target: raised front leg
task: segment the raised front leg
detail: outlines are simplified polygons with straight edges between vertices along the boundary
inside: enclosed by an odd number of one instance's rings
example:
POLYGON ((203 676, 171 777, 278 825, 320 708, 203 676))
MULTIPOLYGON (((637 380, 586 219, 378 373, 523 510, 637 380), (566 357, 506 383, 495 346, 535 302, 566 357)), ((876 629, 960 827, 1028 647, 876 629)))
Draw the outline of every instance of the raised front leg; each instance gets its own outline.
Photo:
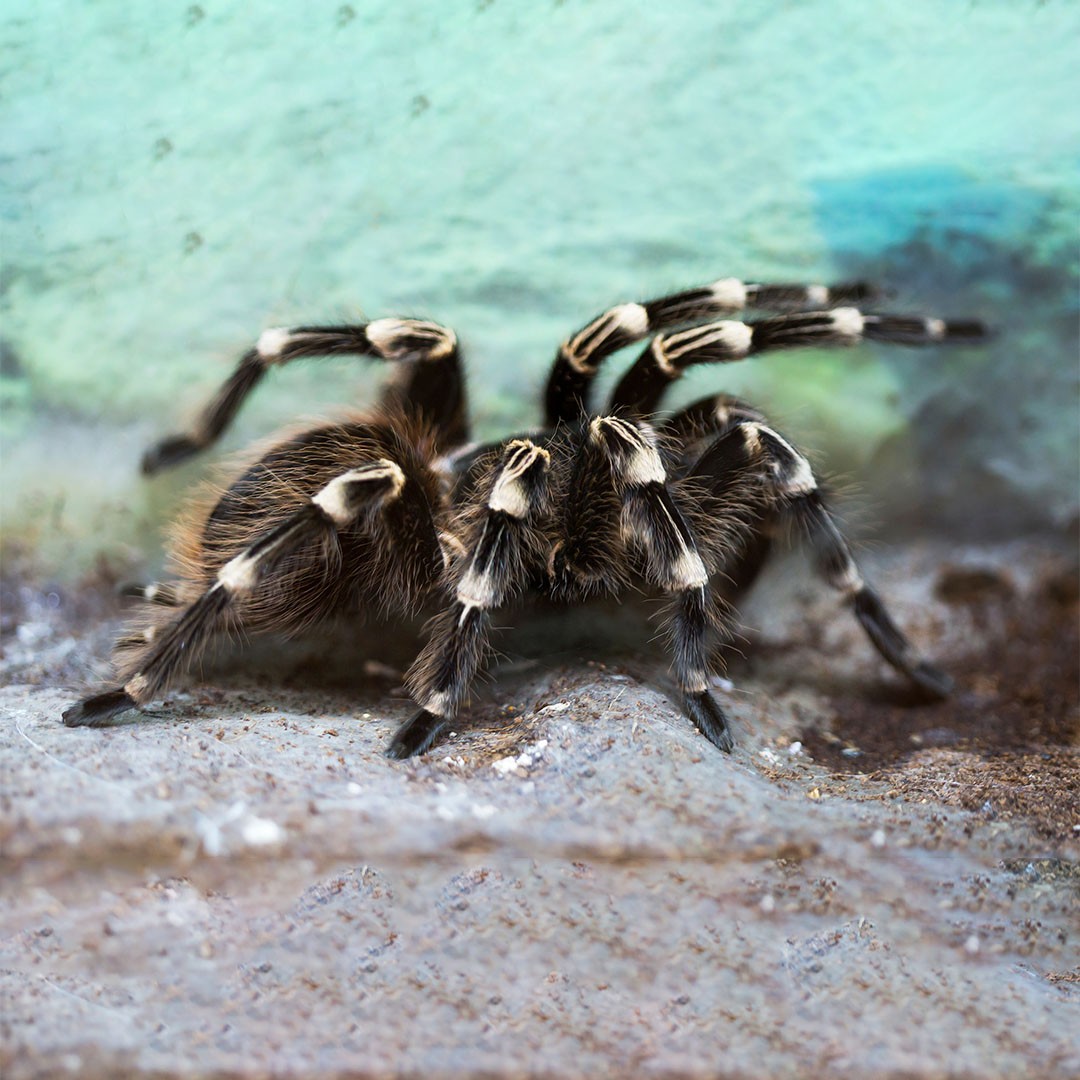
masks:
POLYGON ((662 330, 748 309, 788 311, 812 306, 825 307, 867 300, 874 295, 872 287, 860 282, 829 286, 819 285, 746 283, 734 278, 725 278, 710 284, 643 302, 617 305, 593 320, 562 343, 550 374, 545 397, 548 426, 579 420, 588 415, 590 389, 603 360, 616 351, 662 330))
POLYGON ((681 377, 689 366, 705 363, 725 363, 741 360, 752 355, 785 348, 851 346, 867 339, 911 346, 946 344, 967 344, 981 340, 987 332, 982 324, 974 321, 947 321, 933 317, 865 314, 854 308, 843 307, 832 310, 783 315, 748 323, 732 320, 707 323, 669 334, 658 335, 618 383, 611 397, 610 408, 632 416, 649 416, 659 407, 667 388, 681 377))
POLYGON ((444 446, 458 445, 468 438, 465 393, 461 375, 456 336, 451 330, 431 322, 403 319, 381 319, 366 324, 319 327, 270 328, 262 333, 254 347, 245 352, 234 371, 203 410, 189 432, 169 436, 147 450, 142 459, 142 472, 149 474, 176 465, 213 444, 227 428, 247 398, 270 369, 302 358, 347 355, 372 357, 410 365, 400 383, 387 391, 384 398, 407 406, 437 429, 444 446))

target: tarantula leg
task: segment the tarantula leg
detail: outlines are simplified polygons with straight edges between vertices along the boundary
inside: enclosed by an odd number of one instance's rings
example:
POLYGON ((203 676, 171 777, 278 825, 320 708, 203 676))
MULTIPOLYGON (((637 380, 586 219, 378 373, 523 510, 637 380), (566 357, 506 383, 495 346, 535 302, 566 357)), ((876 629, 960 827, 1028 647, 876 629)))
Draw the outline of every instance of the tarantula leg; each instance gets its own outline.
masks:
MULTIPOLYGON (((671 438, 686 449, 689 461, 694 450, 702 451, 707 443, 724 434, 737 424, 747 422, 765 423, 765 417, 759 410, 735 397, 722 393, 697 400, 665 420, 659 429, 664 438, 671 438)), ((721 574, 714 578, 714 586, 727 602, 733 602, 750 588, 761 572, 772 550, 772 538, 763 518, 747 529, 747 521, 737 522, 744 528, 727 528, 724 534, 730 550, 723 563, 721 574)), ((730 517, 732 507, 738 507, 745 514, 744 500, 726 501, 726 517, 730 517)), ((724 508, 717 506, 711 520, 718 521, 724 508)))
POLYGON ((726 432, 738 422, 765 422, 765 415, 748 403, 731 395, 720 393, 699 399, 679 410, 662 422, 659 429, 664 436, 673 438, 681 443, 692 442, 708 436, 714 438, 726 432))
POLYGON ((808 306, 823 307, 864 301, 875 296, 875 290, 865 283, 857 282, 826 286, 822 285, 745 283, 735 278, 727 278, 699 287, 639 303, 620 304, 600 315, 562 343, 549 378, 545 400, 548 426, 555 427, 560 421, 571 422, 587 415, 589 390, 602 361, 616 351, 663 329, 749 308, 791 310, 808 306))
POLYGON ((526 585, 527 572, 538 559, 539 543, 533 527, 547 507, 549 452, 524 438, 507 443, 488 487, 485 512, 468 547, 468 557, 460 562, 452 604, 432 621, 428 642, 405 678, 420 711, 397 731, 387 751, 391 758, 404 758, 425 752, 453 720, 486 653, 490 613, 526 585))
POLYGON ((142 471, 148 475, 177 464, 211 445, 224 432, 248 396, 271 368, 302 358, 344 355, 370 356, 393 362, 415 361, 402 384, 388 394, 396 401, 403 400, 438 428, 449 445, 466 438, 465 395, 461 377, 456 337, 451 330, 431 322, 403 319, 380 319, 367 324, 317 327, 272 328, 263 332, 254 347, 245 352, 234 371, 203 411, 190 432, 169 436, 147 450, 142 459, 142 471))
POLYGON ((709 586, 709 575, 692 529, 669 489, 665 467, 649 429, 617 417, 600 417, 590 424, 589 439, 605 448, 610 462, 612 481, 622 500, 622 533, 643 552, 646 578, 666 591, 671 598, 667 621, 667 633, 673 654, 674 670, 687 714, 707 739, 726 753, 734 746, 725 716, 708 689, 711 672, 710 645, 722 622, 709 586))
POLYGON ((738 423, 747 422, 765 423, 766 419, 763 413, 751 405, 731 395, 720 393, 696 400, 673 414, 660 423, 658 429, 664 438, 672 440, 690 452, 695 446, 703 450, 706 439, 710 441, 723 434, 738 423))
POLYGON ((949 321, 931 317, 863 314, 855 308, 843 307, 828 311, 818 311, 778 316, 750 323, 731 320, 708 323, 669 334, 657 335, 615 387, 609 408, 633 416, 647 416, 656 410, 667 388, 693 364, 737 361, 767 351, 796 347, 850 346, 867 339, 913 346, 945 344, 967 344, 981 340, 986 334, 985 326, 975 321, 949 321))
POLYGON ((553 595, 569 600, 579 600, 601 592, 616 594, 627 582, 623 567, 620 525, 622 502, 612 483, 607 448, 591 438, 584 438, 576 447, 570 479, 561 509, 558 531, 559 540, 550 549, 548 560, 548 577, 553 595))
POLYGON ((119 593, 120 597, 143 600, 147 603, 165 607, 176 607, 184 605, 177 584, 170 582, 157 582, 146 585, 131 583, 120 586, 119 593))
POLYGON ((406 479, 399 466, 385 458, 345 472, 325 485, 305 506, 253 542, 219 569, 213 584, 171 621, 137 639, 122 639, 121 646, 144 646, 131 670, 126 671, 124 684, 79 702, 62 713, 65 726, 100 726, 117 713, 148 702, 193 664, 235 604, 252 595, 287 556, 314 542, 336 555, 337 532, 399 497, 406 479))
POLYGON ((953 680, 921 657, 892 620, 876 592, 865 582, 849 547, 827 509, 826 500, 808 461, 778 433, 758 422, 740 423, 712 443, 694 467, 690 476, 709 480, 712 498, 722 499, 727 490, 749 472, 765 484, 768 504, 784 519, 794 521, 813 547, 816 570, 828 584, 851 602, 855 615, 880 655, 893 667, 927 693, 939 698, 950 694, 953 680))
MULTIPOLYGON (((741 452, 738 460, 730 462, 725 468, 717 468, 709 478, 709 488, 701 502, 706 519, 712 523, 723 523, 723 528, 715 531, 723 537, 725 550, 720 572, 713 577, 714 587, 727 602, 732 602, 752 586, 766 563, 773 546, 770 510, 762 509, 746 490, 748 477, 741 452)), ((700 453, 738 425, 745 423, 765 424, 765 416, 753 406, 735 397, 722 393, 697 400, 671 416, 659 427, 663 437, 674 438, 691 455, 695 449, 700 453)), ((692 463, 685 467, 684 476, 688 471, 692 477, 697 466, 692 463)), ((720 448, 731 443, 719 443, 720 448)))
POLYGON ((814 491, 793 500, 786 511, 799 525, 812 545, 819 574, 835 589, 850 599, 857 619, 881 656, 894 668, 930 696, 940 699, 949 696, 955 686, 951 677, 921 657, 892 619, 877 592, 865 582, 847 544, 828 511, 820 492, 814 491))

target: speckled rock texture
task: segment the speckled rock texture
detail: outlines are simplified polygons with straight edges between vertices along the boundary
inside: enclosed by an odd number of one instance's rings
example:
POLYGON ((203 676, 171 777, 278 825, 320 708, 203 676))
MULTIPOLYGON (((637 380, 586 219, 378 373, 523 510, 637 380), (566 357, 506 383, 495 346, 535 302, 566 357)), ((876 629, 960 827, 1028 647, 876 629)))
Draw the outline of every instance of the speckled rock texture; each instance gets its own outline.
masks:
POLYGON ((480 688, 459 733, 423 759, 395 764, 381 753, 410 707, 395 688, 413 643, 371 629, 221 657, 203 677, 138 718, 103 731, 63 729, 58 714, 93 669, 117 617, 104 595, 91 623, 65 592, 9 594, 0 739, 4 895, 0 915, 4 1078, 52 1077, 665 1075, 670 1076, 1072 1076, 1080 1074, 1080 785, 1075 560, 1055 548, 1031 544, 992 549, 925 548, 868 560, 904 626, 958 678, 957 696, 942 705, 917 704, 880 665, 848 616, 791 560, 766 579, 746 610, 747 644, 718 691, 732 713, 739 748, 726 757, 702 740, 669 699, 663 661, 648 648, 648 607, 515 616, 492 682, 480 688))

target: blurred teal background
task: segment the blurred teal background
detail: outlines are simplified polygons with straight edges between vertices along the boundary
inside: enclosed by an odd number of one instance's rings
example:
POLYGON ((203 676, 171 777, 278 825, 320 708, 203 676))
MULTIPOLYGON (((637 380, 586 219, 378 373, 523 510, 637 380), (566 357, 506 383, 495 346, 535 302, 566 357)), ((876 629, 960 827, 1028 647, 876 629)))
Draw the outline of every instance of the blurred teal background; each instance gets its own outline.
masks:
MULTIPOLYGON (((130 562, 157 558, 157 531, 210 461, 146 482, 137 474, 140 451, 158 436, 180 429, 264 326, 409 313, 454 325, 467 348, 478 433, 491 437, 528 423, 558 340, 606 306, 731 275, 756 280, 875 278, 893 289, 892 308, 986 318, 999 332, 986 348, 915 351, 879 348, 775 355, 684 379, 679 401, 724 387, 752 397, 829 472, 855 482, 852 517, 862 534, 913 535, 935 529, 979 538, 1075 527, 1078 501, 1078 227, 1080 223, 1080 5, 1052 0, 908 0, 902 5, 675 0, 663 3, 479 0, 470 3, 81 3, 2 6, 2 408, 4 537, 47 575, 79 574, 100 551, 130 562)), ((234 450, 285 421, 367 399, 378 372, 358 361, 313 361, 274 374, 245 409, 223 447, 234 450)))

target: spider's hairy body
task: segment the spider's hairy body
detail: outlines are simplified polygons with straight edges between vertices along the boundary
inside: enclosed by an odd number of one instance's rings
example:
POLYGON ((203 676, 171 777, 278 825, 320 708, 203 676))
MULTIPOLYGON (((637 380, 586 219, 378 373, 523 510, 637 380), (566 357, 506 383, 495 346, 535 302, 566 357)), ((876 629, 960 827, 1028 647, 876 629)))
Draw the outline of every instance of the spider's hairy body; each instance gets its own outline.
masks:
POLYGON ((726 280, 645 303, 620 303, 563 342, 547 385, 545 427, 480 446, 467 444, 468 421, 455 334, 433 322, 388 318, 357 326, 265 330, 190 433, 165 439, 144 457, 144 471, 153 472, 212 444, 268 369, 302 357, 340 353, 368 355, 399 364, 399 376, 370 410, 293 432, 261 449, 208 503, 186 515, 173 546, 178 579, 134 590, 148 605, 117 644, 118 685, 73 706, 64 715, 69 726, 99 725, 120 711, 152 700, 189 666, 219 632, 292 634, 344 612, 375 611, 391 616, 436 610, 406 683, 420 710, 393 738, 390 756, 412 756, 432 746, 462 708, 487 651, 492 612, 532 592, 569 604, 643 585, 666 595, 665 632, 685 711, 706 737, 724 750, 733 746, 726 719, 710 690, 718 649, 731 633, 733 596, 751 583, 768 553, 775 526, 789 525, 810 542, 819 574, 849 603, 874 645, 889 663, 929 694, 946 694, 949 679, 919 658, 862 576, 828 509, 826 497, 806 458, 752 406, 719 393, 668 416, 658 411, 665 390, 690 364, 730 361, 778 347, 855 343, 867 337, 912 344, 978 340, 981 326, 932 318, 865 314, 844 302, 870 297, 866 286, 769 286, 726 280), (605 356, 651 335, 652 341, 616 387, 606 410, 592 411, 590 386, 605 356), (749 304, 793 312, 757 322, 708 319, 749 304))

